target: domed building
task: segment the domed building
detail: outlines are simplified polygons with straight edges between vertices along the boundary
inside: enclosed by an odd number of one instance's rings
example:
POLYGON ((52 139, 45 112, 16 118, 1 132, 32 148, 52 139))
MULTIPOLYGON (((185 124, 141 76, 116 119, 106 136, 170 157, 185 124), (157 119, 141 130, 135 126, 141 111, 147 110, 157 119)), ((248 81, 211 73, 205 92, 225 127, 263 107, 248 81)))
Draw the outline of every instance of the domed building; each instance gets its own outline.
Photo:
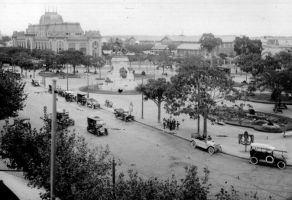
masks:
POLYGON ((57 53, 64 50, 81 50, 84 54, 94 56, 101 56, 101 40, 102 38, 99 31, 83 31, 79 23, 74 23, 64 22, 62 16, 55 12, 44 12, 46 13, 40 17, 39 24, 29 25, 25 32, 20 32, 14 31, 12 38, 13 46, 19 46, 24 48, 33 49, 48 49, 52 50, 57 53))

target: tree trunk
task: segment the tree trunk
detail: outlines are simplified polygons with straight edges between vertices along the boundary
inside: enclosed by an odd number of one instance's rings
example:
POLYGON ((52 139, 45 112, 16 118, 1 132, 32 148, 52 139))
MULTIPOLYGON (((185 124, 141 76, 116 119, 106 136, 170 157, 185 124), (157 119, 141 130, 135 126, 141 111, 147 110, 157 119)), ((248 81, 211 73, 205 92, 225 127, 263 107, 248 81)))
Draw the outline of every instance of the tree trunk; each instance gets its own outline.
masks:
POLYGON ((75 70, 76 66, 74 64, 73 66, 73 73, 75 76, 75 70))
POLYGON ((101 67, 99 67, 99 79, 101 79, 101 67))
POLYGON ((96 66, 94 66, 95 70, 94 74, 96 74, 97 73, 96 68, 96 66))
POLYGON ((198 115, 197 124, 197 132, 200 136, 200 115, 198 115))
POLYGON ((203 114, 204 116, 203 115, 204 120, 203 123, 204 121, 203 128, 203 137, 207 138, 207 113, 205 109, 203 114))
POLYGON ((160 123, 161 119, 160 121, 161 117, 161 102, 158 102, 158 123, 160 123))

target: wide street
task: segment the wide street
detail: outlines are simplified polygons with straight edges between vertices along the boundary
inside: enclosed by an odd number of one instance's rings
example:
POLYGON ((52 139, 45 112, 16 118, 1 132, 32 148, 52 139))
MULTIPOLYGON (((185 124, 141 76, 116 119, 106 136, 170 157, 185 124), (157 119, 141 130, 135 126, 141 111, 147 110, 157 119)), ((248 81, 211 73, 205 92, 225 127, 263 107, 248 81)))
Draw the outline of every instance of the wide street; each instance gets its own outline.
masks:
MULTIPOLYGON (((222 154, 216 154, 212 156, 201 150, 192 148, 189 142, 170 135, 156 129, 133 122, 128 123, 115 119, 114 115, 105 109, 95 110, 79 105, 75 102, 71 103, 65 102, 64 98, 58 96, 57 109, 67 109, 70 115, 75 121, 75 126, 69 129, 75 129, 78 134, 86 138, 91 147, 103 146, 108 145, 113 156, 120 161, 121 165, 117 170, 125 172, 129 169, 137 170, 141 176, 149 178, 154 176, 163 179, 170 178, 173 174, 179 178, 184 176, 184 167, 190 165, 197 165, 201 177, 206 166, 210 171, 209 181, 212 185, 211 193, 218 192, 221 187, 228 189, 231 184, 242 193, 249 191, 257 191, 261 199, 268 199, 269 195, 276 199, 285 199, 292 196, 292 169, 288 167, 287 169, 281 170, 265 166, 255 166, 248 163, 248 161, 222 154), (87 122, 85 117, 98 114, 106 123, 109 128, 109 136, 98 137, 91 134, 86 131, 87 122)), ((30 83, 31 79, 23 79, 27 81, 25 90, 28 95, 25 109, 20 112, 20 116, 30 118, 33 127, 39 128, 42 126, 40 117, 43 116, 43 106, 47 106, 49 114, 51 112, 52 96, 42 84, 41 87, 33 87, 30 83)), ((84 86, 86 79, 69 79, 70 83, 74 86, 74 91, 79 86, 84 86)), ((103 104, 105 98, 109 98, 109 95, 89 95, 97 99, 103 104)), ((66 87, 66 80, 57 78, 57 86, 66 87)), ((113 96, 117 100, 120 96, 113 96)), ((38 75, 37 80, 42 80, 38 75)), ((51 82, 47 79, 47 85, 51 82)), ((147 116, 147 109, 145 113, 147 116)))

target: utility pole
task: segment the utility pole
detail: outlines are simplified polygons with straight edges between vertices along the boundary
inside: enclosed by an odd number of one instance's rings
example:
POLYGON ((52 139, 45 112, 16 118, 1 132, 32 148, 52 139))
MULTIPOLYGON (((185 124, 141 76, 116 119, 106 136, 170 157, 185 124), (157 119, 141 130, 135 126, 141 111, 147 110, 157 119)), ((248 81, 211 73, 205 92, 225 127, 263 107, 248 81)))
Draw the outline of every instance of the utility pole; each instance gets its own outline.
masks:
POLYGON ((53 79, 52 89, 53 105, 52 115, 51 134, 51 156, 50 179, 50 200, 55 200, 55 196, 54 192, 55 188, 55 157, 56 151, 55 147, 56 127, 56 92, 55 94, 56 86, 56 81, 57 80, 53 79))
POLYGON ((68 64, 66 64, 67 68, 67 92, 69 90, 68 87, 68 64))
MULTIPOLYGON (((141 115, 141 119, 145 118, 144 117, 144 95, 142 90, 142 106, 141 115)), ((143 87, 143 71, 142 73, 142 89, 143 87)))
POLYGON ((113 191, 113 199, 116 199, 115 192, 115 174, 116 168, 115 170, 116 165, 115 160, 113 157, 112 166, 112 177, 113 191))
POLYGON ((89 66, 87 66, 87 98, 89 98, 89 66))
POLYGON ((200 79, 198 79, 198 117, 197 121, 198 119, 197 124, 197 131, 200 136, 200 112, 199 114, 200 106, 200 79))

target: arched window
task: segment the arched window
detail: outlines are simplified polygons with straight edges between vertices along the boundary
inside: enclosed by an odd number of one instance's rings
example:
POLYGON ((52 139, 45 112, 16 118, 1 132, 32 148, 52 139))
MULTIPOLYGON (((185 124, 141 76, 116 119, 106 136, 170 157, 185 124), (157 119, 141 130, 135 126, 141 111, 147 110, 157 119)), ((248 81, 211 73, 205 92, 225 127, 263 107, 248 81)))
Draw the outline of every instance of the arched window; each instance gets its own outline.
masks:
POLYGON ((63 51, 64 49, 64 43, 62 41, 58 41, 57 44, 57 52, 63 51))

